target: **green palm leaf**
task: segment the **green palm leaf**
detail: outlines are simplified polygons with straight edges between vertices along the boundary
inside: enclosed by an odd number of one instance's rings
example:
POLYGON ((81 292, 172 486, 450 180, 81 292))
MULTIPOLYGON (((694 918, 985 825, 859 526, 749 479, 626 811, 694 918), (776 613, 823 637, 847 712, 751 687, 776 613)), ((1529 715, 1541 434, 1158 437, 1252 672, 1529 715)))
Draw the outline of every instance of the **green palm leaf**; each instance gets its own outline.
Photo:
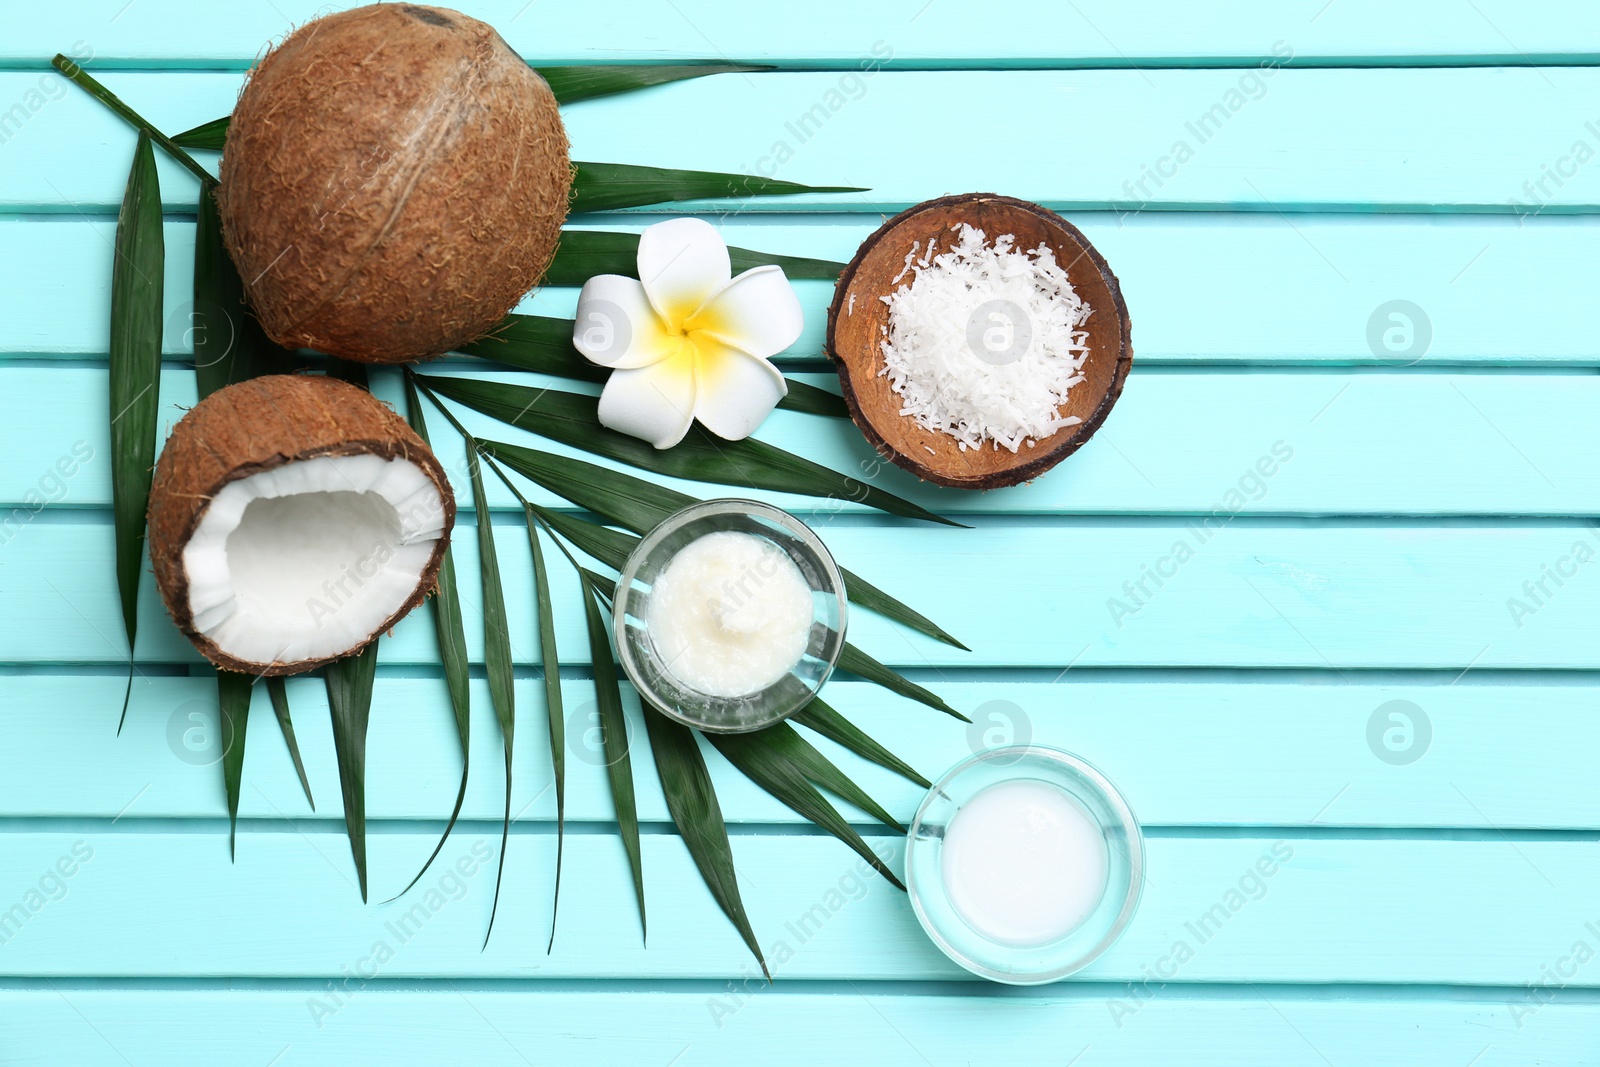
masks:
POLYGON ((591 572, 580 570, 580 576, 593 669, 600 729, 608 774, 620 833, 631 866, 643 933, 647 928, 636 798, 626 722, 616 668, 600 607, 600 595, 604 587, 591 572))
MULTIPOLYGON (((492 469, 523 506, 534 570, 536 607, 538 618, 541 659, 552 760, 553 786, 556 797, 557 823, 557 848, 550 937, 547 943, 547 953, 552 950, 556 926, 564 848, 564 802, 565 738, 564 705, 560 687, 559 660, 547 567, 542 543, 538 535, 539 521, 536 507, 526 500, 498 463, 489 456, 492 469)), ((577 569, 580 564, 557 541, 557 545, 577 569)), ((408 387, 414 384, 414 376, 408 376, 408 387)))
POLYGON ((324 669, 347 830, 363 903, 367 900, 367 863, 365 833, 365 796, 364 789, 366 741, 378 655, 378 641, 374 640, 357 654, 334 662, 324 669))
POLYGON ((570 213, 598 212, 665 203, 709 199, 788 195, 803 193, 842 193, 867 191, 864 187, 832 186, 811 186, 789 181, 752 175, 611 163, 573 161, 574 172, 570 204, 570 213))
POLYGON ((727 760, 763 789, 796 812, 843 841, 899 889, 905 887, 844 818, 816 788, 815 781, 861 808, 902 834, 905 829, 787 724, 782 723, 755 733, 733 734, 707 734, 707 739, 727 760))
POLYGON ((866 759, 894 772, 924 788, 930 788, 932 783, 841 715, 819 697, 815 697, 802 709, 791 718, 793 722, 803 725, 866 759))
MULTIPOLYGON (((678 65, 534 67, 550 86, 558 104, 567 104, 671 82, 703 77, 711 74, 771 70, 771 66, 760 66, 707 61, 699 63, 678 65)), ((223 149, 230 118, 223 117, 199 125, 172 138, 175 144, 184 148, 219 151, 223 149)))
POLYGON ((640 534, 646 533, 674 512, 695 502, 695 498, 672 489, 582 460, 552 454, 507 443, 486 440, 482 443, 485 450, 509 467, 550 491, 577 505, 640 534))
POLYGON ((418 883, 440 854, 460 817, 466 797, 470 772, 470 683, 458 578, 451 549, 447 549, 441 561, 436 594, 429 600, 448 694, 454 714, 463 765, 457 795, 445 826, 433 850, 411 880, 386 903, 403 896, 418 883))
POLYGON ((534 571, 541 661, 543 670, 557 817, 557 851, 550 938, 547 944, 547 954, 553 947, 558 910, 564 842, 565 721, 550 585, 534 507, 523 501, 534 571))
MULTIPOLYGON (((556 253, 542 281, 548 286, 580 286, 596 275, 613 274, 637 278, 637 251, 640 237, 638 233, 567 228, 563 231, 556 253)), ((835 281, 846 264, 828 260, 772 254, 730 246, 728 252, 734 274, 762 265, 779 265, 790 279, 835 281)))
POLYGON ((150 137, 140 132, 119 216, 114 244, 109 343, 110 406, 113 506, 117 578, 129 655, 129 677, 118 732, 127 713, 133 679, 139 585, 144 566, 146 516, 155 458, 163 318, 164 239, 159 185, 150 137))
MULTIPOLYGON (((570 319, 512 314, 494 332, 463 347, 462 352, 515 367, 553 376, 599 384, 605 381, 611 371, 587 361, 572 345, 574 322, 570 319)), ((841 396, 786 375, 788 391, 778 406, 783 409, 831 417, 848 418, 850 413, 841 396)))
POLYGON ((203 182, 214 180, 208 171, 184 151, 182 147, 150 123, 68 57, 59 53, 52 58, 52 66, 70 80, 130 125, 148 137, 203 182))
POLYGON ((909 501, 754 438, 731 442, 717 438, 695 425, 680 444, 660 451, 644 441, 606 428, 598 421, 596 397, 501 382, 428 375, 421 377, 428 388, 502 422, 638 468, 673 477, 824 498, 856 500, 892 514, 949 525, 957 525, 909 501))
POLYGON ((199 150, 221 151, 224 146, 226 135, 230 122, 229 115, 200 124, 173 136, 172 141, 181 148, 199 150))
POLYGON ((646 706, 644 717, 658 774, 669 812, 707 887, 734 926, 770 981, 771 977, 740 897, 730 842, 717 797, 693 730, 646 706))
MULTIPOLYGON (((453 710, 463 761, 461 778, 453 808, 436 846, 412 880, 391 900, 404 895, 419 881, 439 855, 458 820, 464 805, 470 770, 470 735, 471 729, 469 664, 457 574, 451 549, 447 549, 442 558, 437 590, 430 603, 446 686, 453 710)), ((409 377, 405 378, 408 422, 423 441, 431 447, 425 416, 413 382, 409 377)))
POLYGON ((850 605, 875 612, 925 635, 963 651, 971 651, 968 647, 929 619, 858 575, 844 568, 840 568, 845 580, 850 605))
POLYGON ((604 383, 611 370, 589 362, 572 346, 574 320, 553 317, 511 314, 489 334, 462 347, 461 352, 534 372, 575 380, 604 383))
POLYGON ((292 721, 286 686, 284 678, 277 676, 266 679, 267 688, 278 723, 300 783, 311 808, 315 811, 315 804, 308 778, 297 742, 292 721))
POLYGON ((367 364, 331 356, 326 358, 328 376, 347 382, 362 389, 370 391, 369 371, 367 364))
POLYGON ((504 745, 505 797, 501 847, 493 905, 484 943, 488 943, 496 914, 509 839, 515 718, 513 661, 503 589, 493 531, 492 515, 488 505, 476 440, 467 437, 468 467, 477 521, 484 613, 485 644, 484 658, 492 705, 499 723, 504 745))
POLYGON ((194 299, 188 330, 192 337, 198 395, 202 399, 219 389, 233 383, 268 374, 282 373, 292 369, 292 354, 266 337, 257 319, 246 311, 243 283, 223 244, 219 214, 215 199, 216 182, 202 182, 198 201, 195 240, 194 299))
MULTIPOLYGON (((648 532, 672 513, 697 501, 695 497, 585 461, 499 442, 483 441, 481 446, 505 464, 551 492, 639 534, 648 532)), ((933 622, 845 568, 840 568, 851 604, 874 611, 926 635, 967 651, 966 647, 933 622)))
POLYGON ((724 736, 737 736, 755 741, 749 748, 759 753, 757 758, 774 761, 796 769, 811 783, 852 804, 896 833, 904 834, 907 829, 874 799, 789 724, 785 722, 755 733, 724 736))
POLYGON ((837 666, 883 686, 900 695, 914 700, 966 722, 972 721, 948 705, 944 700, 925 688, 907 679, 851 644, 847 642, 842 650, 837 666))
POLYGON ((229 838, 230 860, 234 859, 237 815, 240 799, 248 713, 253 693, 253 678, 246 674, 217 670, 216 675, 219 705, 219 730, 224 748, 222 755, 225 791, 229 816, 229 838))
MULTIPOLYGON (((506 802, 499 870, 490 921, 484 944, 488 942, 497 908, 509 833, 514 725, 514 685, 507 613, 493 535, 493 526, 482 475, 482 457, 480 445, 430 391, 429 398, 461 435, 468 449, 468 467, 478 525, 485 606, 485 663, 494 707, 501 726, 505 746, 506 802)), ((548 579, 544 571, 542 549, 530 524, 536 570, 536 592, 539 602, 541 643, 544 660, 558 812, 558 846, 555 902, 559 900, 559 883, 564 834, 564 724, 561 720, 558 661, 554 638, 553 618, 549 617, 548 579)), ((418 376, 408 368, 405 373, 408 400, 420 415, 417 399, 418 376)), ((554 901, 550 945, 554 937, 554 901)), ((506 476, 496 467, 496 471, 504 481, 506 476)), ((639 885, 642 914, 642 881, 639 885)), ((508 488, 515 489, 507 479, 508 488)))
POLYGON ((774 68, 763 65, 748 65, 716 61, 704 61, 692 64, 633 66, 608 65, 534 68, 548 83, 558 103, 563 105, 589 99, 632 91, 660 84, 724 73, 766 71, 774 68))
MULTIPOLYGON (((219 210, 216 203, 214 182, 202 182, 199 193, 195 236, 193 284, 194 298, 188 331, 191 335, 198 398, 202 399, 236 380, 232 371, 236 359, 230 330, 220 315, 211 315, 211 310, 232 306, 232 283, 239 279, 223 245, 219 210)), ((237 294, 242 298, 242 283, 237 294)))
POLYGON ((619 570, 639 538, 637 536, 535 505, 530 505, 546 526, 592 557, 614 570, 619 570))
POLYGON ((849 410, 842 396, 786 375, 787 392, 777 405, 781 409, 832 418, 849 418, 849 410))

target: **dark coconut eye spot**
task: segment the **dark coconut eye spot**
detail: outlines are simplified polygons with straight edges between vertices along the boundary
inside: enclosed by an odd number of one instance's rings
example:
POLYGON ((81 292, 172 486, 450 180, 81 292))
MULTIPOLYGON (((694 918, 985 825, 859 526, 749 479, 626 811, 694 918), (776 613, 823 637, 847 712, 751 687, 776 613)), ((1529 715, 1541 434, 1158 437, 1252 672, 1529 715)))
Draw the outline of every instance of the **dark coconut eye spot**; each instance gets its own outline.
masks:
POLYGON ((407 5, 401 8, 403 12, 425 23, 436 26, 449 28, 454 26, 453 21, 439 12, 419 7, 407 5))

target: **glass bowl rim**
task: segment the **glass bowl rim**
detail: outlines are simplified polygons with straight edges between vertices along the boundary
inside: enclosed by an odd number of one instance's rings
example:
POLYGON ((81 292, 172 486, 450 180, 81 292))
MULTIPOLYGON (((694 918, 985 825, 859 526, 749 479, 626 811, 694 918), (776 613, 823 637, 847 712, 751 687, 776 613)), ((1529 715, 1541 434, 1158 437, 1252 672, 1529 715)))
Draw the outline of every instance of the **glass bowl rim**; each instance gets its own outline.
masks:
POLYGON ((785 721, 809 704, 833 673, 843 649, 848 619, 848 598, 842 573, 828 547, 810 526, 792 513, 765 502, 739 497, 722 497, 693 502, 666 516, 639 539, 621 566, 611 610, 619 662, 626 677, 646 703, 666 716, 692 728, 711 733, 744 733, 769 727, 785 721), (771 719, 755 726, 730 727, 712 724, 680 714, 668 701, 656 700, 657 692, 641 680, 641 671, 623 634, 633 583, 641 567, 668 537, 697 520, 720 515, 755 516, 771 521, 793 535, 815 562, 838 607, 837 632, 838 636, 814 686, 808 683, 806 696, 771 719))
MULTIPOLYGON (((1125 796, 1098 767, 1077 754, 1064 749, 1030 742, 984 749, 963 758, 941 775, 925 793, 906 832, 905 882, 914 913, 927 936, 950 959, 979 977, 1010 985, 1036 985, 1059 981, 1085 968, 1109 950, 1124 933, 1138 907, 1144 888, 1144 844, 1142 828, 1125 796), (918 852, 916 839, 930 808, 941 799, 951 800, 946 790, 955 780, 978 766, 1008 758, 1007 770, 1019 772, 1029 758, 1039 759, 1087 785, 1109 809, 1128 842, 1122 859, 1112 854, 1107 861, 1128 871, 1128 888, 1106 933, 1076 956, 1042 971, 1028 972, 1004 971, 970 955, 956 946, 930 918, 922 898, 929 890, 921 885, 912 859, 918 852)), ((1026 773, 1011 773, 982 788, 1032 777, 1026 773)), ((995 943, 996 952, 1004 952, 1008 947, 995 943)))

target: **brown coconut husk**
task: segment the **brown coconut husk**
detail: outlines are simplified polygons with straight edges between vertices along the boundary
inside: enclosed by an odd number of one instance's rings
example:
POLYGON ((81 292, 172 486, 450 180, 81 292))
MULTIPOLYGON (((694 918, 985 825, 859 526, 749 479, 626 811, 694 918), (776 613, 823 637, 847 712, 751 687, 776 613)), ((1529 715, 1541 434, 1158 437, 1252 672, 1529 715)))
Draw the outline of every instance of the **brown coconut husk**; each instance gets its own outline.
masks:
POLYGON ((308 22, 267 53, 244 87, 229 125, 216 193, 226 244, 244 280, 249 301, 272 340, 368 363, 395 363, 430 358, 487 334, 535 286, 554 255, 567 208, 572 174, 564 128, 550 87, 488 25, 451 10, 407 4, 384 4, 357 8, 308 22))
POLYGON ((843 397, 854 421, 877 453, 923 480, 946 487, 985 490, 1020 484, 1038 477, 1082 446, 1104 422, 1123 389, 1133 358, 1130 317, 1115 274, 1083 233, 1061 217, 1037 204, 986 192, 936 198, 914 206, 887 221, 866 240, 841 274, 827 318, 826 351, 837 367, 843 397), (1074 386, 1058 413, 1082 420, 1016 452, 990 446, 962 450, 952 436, 922 427, 914 418, 900 414, 902 402, 883 372, 885 364, 880 345, 890 320, 884 298, 913 280, 906 273, 906 256, 916 247, 920 258, 954 245, 962 222, 982 230, 991 238, 1013 234, 1018 250, 1049 246, 1077 291, 1094 311, 1085 327, 1089 354, 1083 369, 1084 382, 1074 386))
POLYGON ((371 634, 341 655, 353 654, 394 625, 433 592, 455 517, 455 500, 445 470, 421 438, 394 411, 361 388, 333 378, 309 375, 276 375, 247 380, 216 391, 194 408, 175 426, 156 465, 148 510, 150 556, 161 597, 176 625, 204 656, 220 668, 263 676, 293 675, 332 662, 342 656, 295 662, 253 663, 228 655, 194 627, 183 553, 213 498, 229 482, 291 463, 327 456, 375 455, 385 459, 405 458, 423 470, 438 488, 445 511, 444 530, 411 598, 371 634))

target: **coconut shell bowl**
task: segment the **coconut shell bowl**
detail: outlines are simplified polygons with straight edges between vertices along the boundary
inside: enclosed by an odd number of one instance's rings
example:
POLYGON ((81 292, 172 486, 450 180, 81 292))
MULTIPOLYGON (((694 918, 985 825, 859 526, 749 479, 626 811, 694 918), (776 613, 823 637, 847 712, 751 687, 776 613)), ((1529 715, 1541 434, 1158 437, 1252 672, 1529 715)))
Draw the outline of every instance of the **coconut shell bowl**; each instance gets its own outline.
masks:
POLYGON ((1038 204, 992 194, 976 193, 934 199, 917 205, 892 218, 867 239, 841 275, 827 319, 827 350, 839 373, 843 396, 859 429, 881 455, 926 481, 953 488, 992 489, 1032 481, 1083 445, 1104 422, 1123 388, 1132 360, 1129 317, 1117 279, 1101 255, 1077 228, 1038 204), (931 246, 945 252, 957 240, 961 222, 983 231, 989 241, 1011 233, 1019 250, 1050 246, 1079 297, 1089 305, 1087 357, 1081 370, 1085 380, 1073 387, 1059 413, 1082 420, 1015 452, 989 444, 963 451, 954 437, 921 426, 914 418, 900 414, 901 400, 890 387, 880 346, 890 316, 884 298, 915 278, 904 266, 915 243, 919 261, 931 246))

